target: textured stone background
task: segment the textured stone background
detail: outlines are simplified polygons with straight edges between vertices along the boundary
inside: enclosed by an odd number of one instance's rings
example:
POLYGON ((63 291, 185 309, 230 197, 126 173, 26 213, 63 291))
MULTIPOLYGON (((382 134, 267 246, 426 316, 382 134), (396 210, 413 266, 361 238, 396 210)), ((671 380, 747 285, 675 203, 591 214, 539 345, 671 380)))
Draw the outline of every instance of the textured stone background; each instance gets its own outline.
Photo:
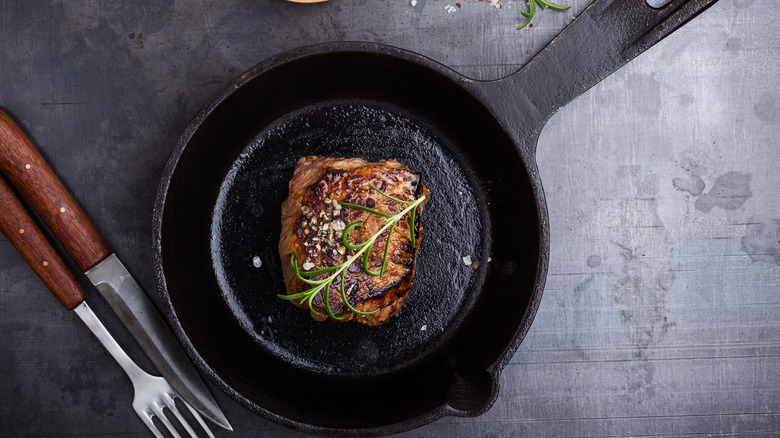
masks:
MULTIPOLYGON (((555 114, 542 133, 537 154, 551 218, 550 270, 543 302, 529 335, 501 376, 502 390, 494 407, 479 419, 446 418, 400 436, 506 437, 531 436, 780 435, 780 255, 780 3, 774 0, 720 0, 716 5, 555 114)), ((201 106, 234 77, 269 56, 291 48, 324 41, 361 40, 381 42, 419 52, 474 78, 495 79, 512 73, 535 54, 590 2, 586 0, 559 1, 574 6, 567 12, 541 12, 530 29, 519 30, 521 1, 504 0, 500 10, 483 1, 461 0, 456 13, 445 12, 448 1, 418 0, 415 8, 406 0, 337 0, 306 6, 277 1, 5 1, 0 2, 0 105, 18 120, 147 292, 155 292, 151 254, 151 213, 158 179, 179 134, 201 106)), ((7 241, 0 239, 0 436, 148 436, 148 432, 129 407, 133 392, 124 375, 73 314, 63 311, 7 241)), ((255 416, 211 386, 237 432, 218 436, 303 436, 255 416)), ((114 333, 122 329, 101 299, 91 300, 114 333)), ((140 356, 127 335, 118 335, 133 356, 140 356)))

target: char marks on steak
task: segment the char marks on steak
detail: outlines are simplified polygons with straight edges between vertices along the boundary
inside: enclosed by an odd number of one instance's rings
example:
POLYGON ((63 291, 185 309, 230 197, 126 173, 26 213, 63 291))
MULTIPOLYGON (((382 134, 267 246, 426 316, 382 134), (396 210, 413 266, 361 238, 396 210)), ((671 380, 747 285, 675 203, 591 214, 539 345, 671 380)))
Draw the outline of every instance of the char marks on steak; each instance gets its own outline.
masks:
MULTIPOLYGON (((380 325, 398 313, 411 288, 416 266, 416 253, 422 239, 423 224, 419 218, 430 192, 422 185, 420 175, 394 160, 383 160, 372 164, 357 158, 337 158, 308 156, 299 159, 289 186, 289 196, 282 206, 282 229, 279 247, 287 295, 292 295, 313 287, 298 279, 289 260, 293 253, 301 271, 310 271, 342 264, 357 251, 344 247, 341 238, 345 227, 353 222, 361 222, 363 227, 356 227, 349 231, 349 243, 354 244, 364 242, 379 231, 385 218, 375 214, 339 204, 339 201, 368 207, 392 215, 400 212, 407 206, 387 198, 370 187, 369 183, 391 196, 404 201, 414 201, 423 195, 427 198, 417 207, 416 247, 412 246, 408 214, 398 222, 389 243, 387 268, 382 276, 373 276, 364 271, 362 255, 346 270, 345 287, 350 304, 358 310, 365 312, 379 311, 370 315, 362 315, 351 312, 342 302, 340 274, 333 282, 329 296, 330 307, 335 315, 370 326, 380 325)), ((375 272, 381 270, 387 239, 387 230, 375 242, 369 258, 369 268, 375 272)), ((311 314, 316 320, 330 319, 324 301, 324 295, 321 291, 314 299, 313 307, 319 314, 311 314)), ((308 304, 292 300, 297 307, 308 308, 308 304)), ((321 280, 332 274, 327 273, 312 278, 321 280)))

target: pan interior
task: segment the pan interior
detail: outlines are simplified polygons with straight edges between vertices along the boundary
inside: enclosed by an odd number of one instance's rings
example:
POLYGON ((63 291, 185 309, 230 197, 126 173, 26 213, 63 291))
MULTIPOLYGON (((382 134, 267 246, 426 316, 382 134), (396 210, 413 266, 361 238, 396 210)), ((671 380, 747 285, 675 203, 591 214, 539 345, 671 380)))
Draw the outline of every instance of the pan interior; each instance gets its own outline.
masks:
POLYGON ((520 152, 505 129, 479 99, 467 91, 466 81, 444 68, 407 52, 372 49, 281 57, 250 71, 221 93, 189 126, 171 159, 156 205, 158 276, 163 301, 175 331, 197 365, 223 389, 246 406, 272 420, 307 431, 337 433, 392 433, 422 424, 446 414, 476 415, 485 411, 496 397, 498 372, 529 326, 535 304, 540 252, 540 225, 533 185, 520 152), (315 322, 308 313, 276 297, 283 289, 279 255, 280 205, 288 194, 287 184, 299 157, 310 154, 362 158, 371 161, 392 157, 422 174, 423 183, 431 189, 431 198, 421 217, 426 224, 413 289, 399 316, 375 329, 351 323, 315 322), (463 263, 467 255, 475 265, 463 263))
POLYGON ((436 346, 458 316, 467 314, 469 304, 479 291, 490 251, 490 233, 483 216, 487 210, 480 180, 468 171, 468 163, 458 154, 455 140, 399 107, 374 101, 353 99, 330 101, 306 106, 283 117, 250 142, 231 168, 221 186, 212 223, 211 248, 214 267, 223 297, 242 326, 261 346, 273 354, 316 372, 351 375, 384 373, 419 359, 436 346), (280 263, 290 263, 288 258, 281 259, 277 248, 280 232, 280 205, 287 196, 295 162, 303 155, 359 157, 369 161, 392 158, 422 173, 424 183, 433 194, 421 217, 426 225, 412 291, 398 316, 379 327, 368 327, 353 323, 316 322, 308 313, 276 297, 285 293, 280 263))

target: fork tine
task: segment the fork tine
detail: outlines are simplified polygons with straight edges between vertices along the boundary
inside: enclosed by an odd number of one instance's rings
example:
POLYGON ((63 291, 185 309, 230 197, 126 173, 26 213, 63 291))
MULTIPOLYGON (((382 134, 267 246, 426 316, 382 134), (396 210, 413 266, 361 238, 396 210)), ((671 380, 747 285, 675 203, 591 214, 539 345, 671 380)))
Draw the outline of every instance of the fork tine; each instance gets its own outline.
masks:
POLYGON ((172 411, 174 415, 178 420, 181 425, 185 428, 192 438, 199 438, 195 432, 189 424, 181 414, 177 408, 175 404, 174 396, 178 396, 179 395, 168 393, 162 394, 162 399, 166 406, 172 411))
POLYGON ((209 438, 216 438, 211 431, 198 412, 191 406, 185 400, 181 399, 182 403, 187 407, 193 416, 196 420, 201 426, 207 434, 209 438))
POLYGON ((151 408, 154 413, 166 427, 172 435, 176 438, 182 438, 170 422, 163 411, 164 406, 161 401, 155 400, 152 404, 151 408))
POLYGON ((140 411, 142 412, 136 411, 137 413, 144 423, 157 438, 165 438, 162 434, 153 423, 151 413, 146 410, 140 411))

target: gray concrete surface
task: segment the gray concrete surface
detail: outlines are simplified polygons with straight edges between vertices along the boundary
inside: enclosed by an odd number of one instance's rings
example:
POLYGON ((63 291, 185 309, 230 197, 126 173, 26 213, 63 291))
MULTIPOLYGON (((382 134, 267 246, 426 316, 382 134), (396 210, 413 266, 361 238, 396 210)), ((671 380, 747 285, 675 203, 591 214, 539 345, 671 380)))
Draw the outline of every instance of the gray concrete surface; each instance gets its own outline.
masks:
MULTIPOLYGON (((551 216, 551 267, 543 301, 530 333, 502 375, 500 396, 491 411, 478 418, 447 418, 401 435, 405 437, 679 436, 780 436, 780 29, 780 3, 773 0, 720 0, 716 5, 555 114, 542 133, 537 152, 551 216)), ((586 0, 559 1, 574 6, 567 12, 542 11, 531 28, 517 31, 522 1, 503 0, 500 10, 485 2, 462 0, 455 13, 445 12, 448 1, 340 0, 305 6, 274 0, 109 2, 105 1, 0 1, 0 105, 17 119, 146 290, 155 292, 151 254, 151 215, 158 178, 179 134, 202 105, 235 76, 269 56, 291 48, 323 41, 362 40, 381 42, 419 52, 474 78, 491 79, 512 73, 537 52, 590 2, 586 0)), ((149 436, 131 409, 132 390, 126 378, 76 318, 59 306, 6 240, 0 238, 0 436, 149 436)), ((217 436, 252 437, 303 436, 256 416, 211 386, 236 431, 217 436)), ((102 300, 92 304, 115 333, 122 329, 102 300)), ((142 355, 126 334, 117 336, 135 358, 142 355)))

